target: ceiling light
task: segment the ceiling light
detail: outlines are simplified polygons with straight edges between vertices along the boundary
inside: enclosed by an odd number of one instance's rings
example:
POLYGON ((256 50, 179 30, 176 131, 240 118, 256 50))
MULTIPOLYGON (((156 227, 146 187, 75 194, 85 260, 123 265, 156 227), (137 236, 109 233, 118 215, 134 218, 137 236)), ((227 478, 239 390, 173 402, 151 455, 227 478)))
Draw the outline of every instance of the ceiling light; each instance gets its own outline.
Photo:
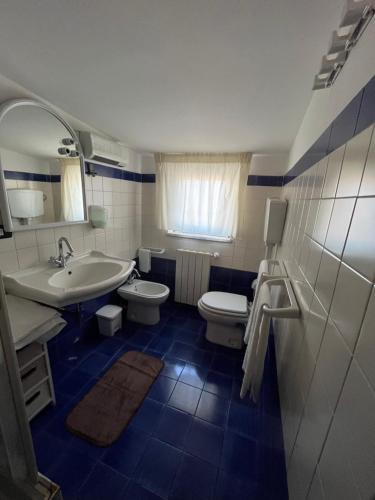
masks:
POLYGON ((313 86, 313 90, 318 90, 331 86, 334 82, 345 63, 353 47, 357 42, 375 13, 375 0, 347 0, 346 6, 343 17, 337 30, 333 32, 331 42, 327 54, 323 56, 320 71, 315 77, 313 86))

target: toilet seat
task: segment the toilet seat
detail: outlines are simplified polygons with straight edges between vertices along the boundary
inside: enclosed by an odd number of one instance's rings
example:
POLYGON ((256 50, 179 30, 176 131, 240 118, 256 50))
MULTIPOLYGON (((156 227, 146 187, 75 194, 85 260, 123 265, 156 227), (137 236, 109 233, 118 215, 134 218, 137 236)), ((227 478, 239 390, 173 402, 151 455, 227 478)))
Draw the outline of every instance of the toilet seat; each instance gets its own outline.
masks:
POLYGON ((243 295, 233 294, 225 292, 206 292, 199 301, 202 308, 216 315, 227 316, 237 318, 247 318, 248 314, 248 306, 247 297, 243 295))

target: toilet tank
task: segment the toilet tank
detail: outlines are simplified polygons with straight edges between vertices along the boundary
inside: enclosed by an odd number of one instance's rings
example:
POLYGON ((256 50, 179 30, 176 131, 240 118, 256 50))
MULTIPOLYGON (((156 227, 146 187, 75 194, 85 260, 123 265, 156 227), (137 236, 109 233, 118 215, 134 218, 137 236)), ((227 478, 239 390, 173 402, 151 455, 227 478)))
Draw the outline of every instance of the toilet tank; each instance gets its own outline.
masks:
POLYGON ((264 241, 266 245, 272 245, 280 243, 282 238, 286 212, 287 206, 287 201, 276 198, 267 198, 266 205, 266 209, 264 231, 264 241))
POLYGON ((39 190, 23 189, 9 189, 7 192, 11 217, 25 219, 44 215, 43 192, 39 190))

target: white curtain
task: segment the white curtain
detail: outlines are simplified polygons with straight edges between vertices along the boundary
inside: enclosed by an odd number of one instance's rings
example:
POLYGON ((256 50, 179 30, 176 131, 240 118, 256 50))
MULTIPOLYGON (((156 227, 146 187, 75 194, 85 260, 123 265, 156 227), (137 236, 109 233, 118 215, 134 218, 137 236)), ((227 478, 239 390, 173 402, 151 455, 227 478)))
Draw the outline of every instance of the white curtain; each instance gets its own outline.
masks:
POLYGON ((238 214, 241 194, 240 183, 246 177, 251 154, 155 154, 156 164, 156 195, 158 228, 193 235, 200 235, 224 238, 232 238, 236 236, 238 221, 238 214))
POLYGON ((82 188, 81 168, 79 159, 59 159, 61 170, 61 220, 66 221, 77 221, 84 220, 84 210, 82 188))

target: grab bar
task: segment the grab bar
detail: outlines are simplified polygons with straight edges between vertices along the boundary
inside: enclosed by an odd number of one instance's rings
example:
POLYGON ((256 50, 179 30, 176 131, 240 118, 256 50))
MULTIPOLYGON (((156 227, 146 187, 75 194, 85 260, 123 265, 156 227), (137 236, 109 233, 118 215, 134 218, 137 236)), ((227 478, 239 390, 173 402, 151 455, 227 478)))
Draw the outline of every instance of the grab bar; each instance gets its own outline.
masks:
POLYGON ((272 317, 287 318, 296 318, 300 316, 300 309, 298 305, 292 285, 289 278, 278 278, 274 279, 268 279, 264 282, 268 287, 273 286, 280 286, 284 287, 288 297, 289 301, 289 306, 285 307, 281 307, 273 308, 266 305, 263 305, 262 309, 263 313, 267 315, 272 317))

